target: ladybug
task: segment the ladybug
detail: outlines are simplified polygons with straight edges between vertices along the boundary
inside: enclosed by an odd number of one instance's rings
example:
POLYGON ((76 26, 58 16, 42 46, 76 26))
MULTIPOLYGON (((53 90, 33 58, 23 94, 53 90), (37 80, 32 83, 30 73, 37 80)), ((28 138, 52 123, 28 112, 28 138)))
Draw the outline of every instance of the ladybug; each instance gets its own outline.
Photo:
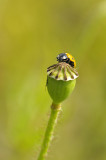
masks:
POLYGON ((60 53, 57 57, 57 61, 60 62, 65 62, 69 64, 74 68, 76 67, 76 62, 74 58, 71 54, 67 53, 60 53))

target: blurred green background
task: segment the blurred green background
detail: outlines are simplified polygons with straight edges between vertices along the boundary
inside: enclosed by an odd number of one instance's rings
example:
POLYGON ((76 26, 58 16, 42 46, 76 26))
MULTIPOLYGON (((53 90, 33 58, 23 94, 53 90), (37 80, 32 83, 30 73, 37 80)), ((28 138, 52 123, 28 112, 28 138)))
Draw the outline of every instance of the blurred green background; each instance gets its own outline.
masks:
POLYGON ((85 1, 81 0, 55 0, 51 1, 47 0, 42 1, 32 0, 20 0, 16 1, 12 0, 0 0, 0 160, 33 160, 37 159, 50 113, 50 106, 52 102, 45 87, 46 79, 46 71, 47 67, 57 62, 56 61, 56 57, 59 53, 68 52, 72 54, 75 58, 77 63, 77 69, 80 75, 77 81, 76 87, 73 93, 63 104, 63 110, 60 116, 60 119, 55 131, 55 137, 49 150, 48 156, 47 160, 106 160, 106 1, 98 0, 89 0, 85 1))

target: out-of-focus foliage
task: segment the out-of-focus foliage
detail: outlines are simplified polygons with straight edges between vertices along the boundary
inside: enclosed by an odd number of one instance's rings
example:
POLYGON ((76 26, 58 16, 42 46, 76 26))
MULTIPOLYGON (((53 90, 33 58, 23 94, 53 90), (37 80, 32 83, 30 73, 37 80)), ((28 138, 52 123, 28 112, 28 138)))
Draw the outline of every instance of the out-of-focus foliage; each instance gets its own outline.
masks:
POLYGON ((48 94, 45 86, 46 82, 46 68, 55 63, 57 54, 63 52, 69 52, 74 56, 77 62, 77 67, 80 76, 77 80, 77 84, 74 92, 63 104, 63 110, 56 133, 56 137, 50 148, 50 154, 48 154, 48 160, 106 160, 106 75, 106 2, 101 0, 89 0, 85 1, 81 0, 52 0, 54 1, 20 0, 16 1, 12 0, 1 0, 0 3, 0 160, 32 160, 37 158, 49 116, 51 100, 48 94))

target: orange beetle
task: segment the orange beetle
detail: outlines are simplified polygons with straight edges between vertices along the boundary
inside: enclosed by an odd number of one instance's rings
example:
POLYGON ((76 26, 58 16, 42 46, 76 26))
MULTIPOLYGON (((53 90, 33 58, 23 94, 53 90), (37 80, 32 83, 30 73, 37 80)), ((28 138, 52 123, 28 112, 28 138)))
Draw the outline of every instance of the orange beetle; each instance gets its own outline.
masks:
POLYGON ((76 62, 74 58, 71 54, 67 53, 62 53, 57 56, 57 61, 61 62, 65 62, 69 64, 74 68, 76 67, 76 62))

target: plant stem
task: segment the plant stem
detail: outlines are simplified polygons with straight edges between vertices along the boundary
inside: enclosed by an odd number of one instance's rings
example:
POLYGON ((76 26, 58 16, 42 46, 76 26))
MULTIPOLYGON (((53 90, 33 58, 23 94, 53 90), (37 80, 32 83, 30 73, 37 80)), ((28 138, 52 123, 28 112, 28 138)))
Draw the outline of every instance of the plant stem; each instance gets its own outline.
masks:
POLYGON ((48 149, 51 141, 53 137, 54 128, 57 122, 57 120, 59 113, 61 109, 61 105, 59 104, 55 104, 53 103, 51 107, 51 113, 49 121, 47 127, 44 138, 41 150, 39 155, 38 160, 45 160, 45 159, 47 155, 48 149))

